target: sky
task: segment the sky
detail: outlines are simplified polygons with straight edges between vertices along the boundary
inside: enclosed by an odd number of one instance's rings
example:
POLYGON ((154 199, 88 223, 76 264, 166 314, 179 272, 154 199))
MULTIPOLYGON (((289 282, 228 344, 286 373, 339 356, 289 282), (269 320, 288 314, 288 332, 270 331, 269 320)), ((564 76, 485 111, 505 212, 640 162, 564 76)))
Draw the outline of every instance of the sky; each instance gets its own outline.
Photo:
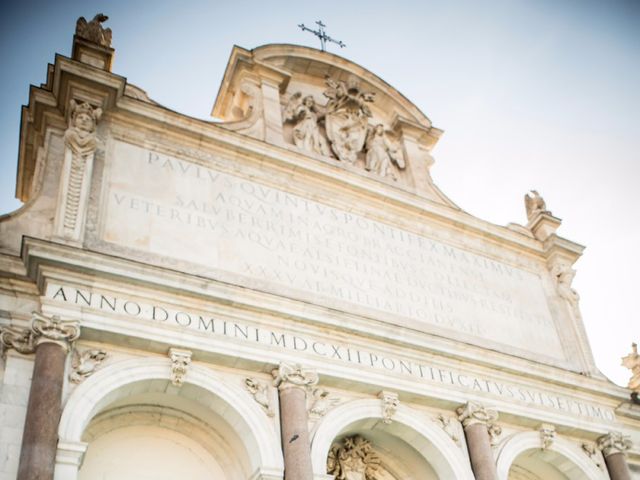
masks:
POLYGON ((596 0, 380 1, 355 2, 223 1, 168 1, 23 0, 0 6, 0 200, 0 213, 10 212, 21 204, 14 198, 21 105, 28 103, 28 86, 45 82, 47 64, 53 62, 56 52, 69 57, 77 17, 107 13, 116 51, 113 71, 147 91, 152 99, 182 114, 208 119, 233 44, 250 49, 267 43, 289 43, 319 48, 318 39, 296 27, 300 22, 313 27, 318 19, 327 24, 327 33, 348 45, 343 49, 331 44, 327 49, 367 68, 400 91, 445 132, 433 152, 436 162, 431 171, 435 184, 465 211, 495 224, 526 223, 523 194, 537 188, 554 215, 564 220, 557 234, 588 247, 575 266, 577 273, 573 285, 580 295, 582 315, 599 369, 616 383, 625 385, 631 374, 620 365, 620 357, 630 352, 631 341, 640 341, 640 316, 638 309, 640 258, 640 187, 640 1, 596 0))

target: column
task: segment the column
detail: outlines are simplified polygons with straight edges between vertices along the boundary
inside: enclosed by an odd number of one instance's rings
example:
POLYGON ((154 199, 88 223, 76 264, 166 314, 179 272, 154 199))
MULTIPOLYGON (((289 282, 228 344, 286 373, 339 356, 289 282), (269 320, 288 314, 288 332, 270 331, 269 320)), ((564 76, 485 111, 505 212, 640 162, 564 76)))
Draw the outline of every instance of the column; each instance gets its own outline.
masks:
POLYGON ((303 370, 300 365, 292 365, 281 363, 278 369, 273 372, 275 385, 278 389, 279 395, 281 431, 281 437, 285 468, 284 475, 284 480, 313 480, 313 475, 308 427, 307 400, 307 390, 318 382, 318 377, 315 372, 308 370, 303 370))
POLYGON ((463 426, 473 472, 476 480, 497 480, 497 471, 492 449, 491 444, 489 429, 498 418, 497 411, 485 407, 478 403, 474 402, 469 402, 457 409, 457 414, 463 426))
POLYGON ((631 480, 631 474, 626 459, 626 451, 630 449, 632 445, 630 437, 623 435, 619 432, 611 432, 606 435, 600 437, 597 442, 598 446, 602 451, 611 480, 631 480))
POLYGON ((17 480, 53 480, 58 439, 58 425, 61 414, 62 390, 64 383, 64 376, 66 357, 72 342, 78 338, 80 330, 77 322, 60 320, 57 316, 47 317, 34 312, 31 329, 19 331, 11 327, 2 332, 2 342, 8 347, 15 348, 22 353, 36 352, 22 441, 17 480))

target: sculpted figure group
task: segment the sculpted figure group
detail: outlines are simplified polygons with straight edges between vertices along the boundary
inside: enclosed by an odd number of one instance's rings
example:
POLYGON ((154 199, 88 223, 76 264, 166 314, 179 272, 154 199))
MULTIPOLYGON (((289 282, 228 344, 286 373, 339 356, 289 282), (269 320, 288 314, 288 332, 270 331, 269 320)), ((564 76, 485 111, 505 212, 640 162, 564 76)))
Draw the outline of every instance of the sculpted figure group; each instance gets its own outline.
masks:
POLYGON ((333 156, 343 162, 354 165, 361 161, 365 169, 380 176, 397 180, 397 170, 404 170, 406 164, 401 148, 382 124, 370 125, 368 120, 373 116, 368 105, 374 101, 374 93, 362 91, 356 79, 352 78, 345 82, 327 78, 324 96, 328 98, 327 106, 320 106, 311 94, 303 97, 301 92, 294 93, 289 99, 284 110, 284 120, 293 124, 293 142, 299 148, 305 151, 324 156, 333 156))

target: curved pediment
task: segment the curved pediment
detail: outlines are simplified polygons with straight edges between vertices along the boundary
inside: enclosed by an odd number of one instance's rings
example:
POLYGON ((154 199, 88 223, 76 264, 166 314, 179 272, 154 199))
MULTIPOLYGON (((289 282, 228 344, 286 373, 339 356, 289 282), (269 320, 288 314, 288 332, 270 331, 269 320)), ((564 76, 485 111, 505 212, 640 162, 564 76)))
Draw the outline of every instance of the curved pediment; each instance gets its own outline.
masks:
POLYGON ((431 151, 443 132, 435 128, 427 116, 395 89, 380 78, 359 65, 333 54, 302 46, 274 44, 262 46, 250 51, 234 46, 212 113, 223 122, 219 126, 326 161, 408 190, 442 204, 455 207, 433 184, 429 171, 434 162, 431 151))

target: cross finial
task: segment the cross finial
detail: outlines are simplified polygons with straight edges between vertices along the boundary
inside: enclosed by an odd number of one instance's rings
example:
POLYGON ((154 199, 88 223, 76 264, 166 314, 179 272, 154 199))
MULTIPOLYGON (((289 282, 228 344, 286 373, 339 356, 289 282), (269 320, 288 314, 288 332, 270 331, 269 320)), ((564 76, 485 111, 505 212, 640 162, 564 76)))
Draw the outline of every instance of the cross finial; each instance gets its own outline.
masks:
POLYGON ((321 45, 321 50, 326 52, 326 42, 328 41, 336 44, 343 48, 346 46, 342 41, 335 40, 328 36, 324 30, 325 24, 321 23, 323 22, 319 20, 315 22, 319 27, 317 31, 311 29, 302 24, 297 25, 304 31, 307 31, 314 34, 320 39, 321 45))

